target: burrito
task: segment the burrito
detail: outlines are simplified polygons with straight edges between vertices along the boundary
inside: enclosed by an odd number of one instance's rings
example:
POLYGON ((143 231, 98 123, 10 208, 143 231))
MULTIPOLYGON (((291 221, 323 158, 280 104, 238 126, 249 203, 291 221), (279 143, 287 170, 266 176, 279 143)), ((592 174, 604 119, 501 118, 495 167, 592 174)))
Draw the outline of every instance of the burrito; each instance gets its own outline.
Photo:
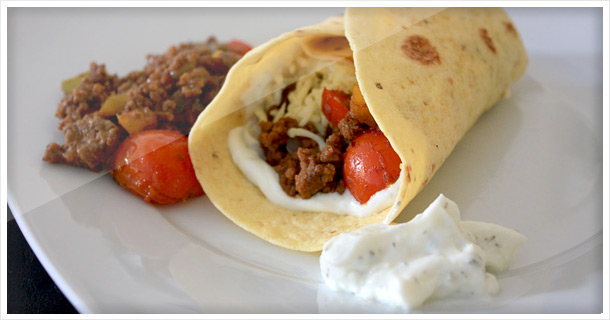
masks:
POLYGON ((215 207, 240 227, 278 246, 299 251, 318 252, 329 238, 378 222, 390 223, 430 180, 463 136, 483 113, 508 94, 510 85, 525 72, 527 56, 519 34, 510 18, 500 8, 348 8, 343 16, 335 16, 318 24, 298 29, 275 38, 249 52, 230 70, 219 94, 199 116, 189 135, 189 151, 198 180, 215 207))

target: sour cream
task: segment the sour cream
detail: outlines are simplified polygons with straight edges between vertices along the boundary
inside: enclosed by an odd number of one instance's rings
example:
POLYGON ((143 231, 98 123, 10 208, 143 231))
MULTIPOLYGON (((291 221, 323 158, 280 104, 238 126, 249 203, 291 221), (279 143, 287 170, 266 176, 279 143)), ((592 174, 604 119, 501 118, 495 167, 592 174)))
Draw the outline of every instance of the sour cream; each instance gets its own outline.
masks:
POLYGON ((322 275, 327 285, 334 290, 350 292, 367 299, 374 299, 387 304, 408 309, 418 308, 428 299, 439 299, 452 297, 469 298, 489 297, 497 294, 500 288, 496 277, 487 271, 499 272, 507 269, 516 251, 527 240, 524 236, 514 230, 488 223, 468 221, 460 222, 460 214, 457 204, 441 194, 426 210, 407 223, 392 225, 378 223, 333 238, 326 243, 320 258, 320 264, 322 275))
POLYGON ((335 193, 319 193, 308 199, 293 198, 287 195, 280 186, 278 173, 264 159, 264 154, 257 138, 256 125, 246 125, 232 129, 229 134, 228 141, 228 146, 234 162, 246 177, 261 190, 268 200, 279 206, 294 210, 316 212, 329 212, 339 214, 353 215, 359 217, 369 216, 392 206, 397 195, 399 186, 402 179, 402 174, 396 182, 372 196, 366 204, 362 205, 355 199, 347 189, 343 194, 335 193))

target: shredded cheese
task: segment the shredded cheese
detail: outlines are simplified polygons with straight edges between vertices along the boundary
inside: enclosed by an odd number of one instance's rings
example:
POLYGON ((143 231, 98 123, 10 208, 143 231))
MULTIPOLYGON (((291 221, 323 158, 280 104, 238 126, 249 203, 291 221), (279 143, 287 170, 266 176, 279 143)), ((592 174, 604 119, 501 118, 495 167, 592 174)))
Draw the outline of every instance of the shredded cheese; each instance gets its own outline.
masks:
POLYGON ((288 129, 287 133, 290 138, 293 138, 297 136, 300 136, 312 139, 317 143, 321 151, 327 145, 322 137, 310 131, 303 128, 291 128, 289 129, 288 129))
POLYGON ((254 113, 256 117, 257 117, 259 121, 268 121, 267 115, 265 113, 262 109, 258 108, 256 108, 255 110, 254 108, 254 113))
POLYGON ((280 118, 284 117, 286 113, 286 103, 284 103, 278 110, 274 116, 273 122, 277 122, 280 118))
MULTIPOLYGON (((259 121, 268 121, 266 116, 263 117, 258 108, 265 110, 271 115, 273 123, 284 117, 290 117, 295 119, 302 128, 310 122, 315 128, 315 133, 321 137, 325 136, 329 124, 328 120, 322 112, 322 95, 324 87, 330 90, 342 90, 350 95, 353 87, 357 82, 353 63, 347 60, 343 60, 299 78, 295 83, 295 89, 288 94, 287 103, 283 103, 278 109, 268 111, 270 107, 279 105, 282 98, 282 90, 276 90, 259 101, 253 111, 254 114, 259 121)), ((269 76, 270 80, 268 83, 272 83, 284 85, 292 82, 296 77, 297 68, 310 68, 316 63, 302 57, 297 57, 295 61, 288 67, 284 73, 279 72, 269 76)))
MULTIPOLYGON (((353 64, 346 62, 337 62, 332 65, 301 78, 295 84, 295 89, 287 95, 288 103, 283 116, 291 117, 297 120, 300 126, 304 126, 310 122, 316 127, 319 135, 324 136, 328 125, 328 121, 322 112, 321 108, 322 100, 322 93, 324 88, 335 90, 339 89, 350 94, 353 86, 357 82, 353 64)), ((274 117, 274 121, 277 121, 278 117, 274 117)), ((302 62, 298 61, 299 65, 302 62)))

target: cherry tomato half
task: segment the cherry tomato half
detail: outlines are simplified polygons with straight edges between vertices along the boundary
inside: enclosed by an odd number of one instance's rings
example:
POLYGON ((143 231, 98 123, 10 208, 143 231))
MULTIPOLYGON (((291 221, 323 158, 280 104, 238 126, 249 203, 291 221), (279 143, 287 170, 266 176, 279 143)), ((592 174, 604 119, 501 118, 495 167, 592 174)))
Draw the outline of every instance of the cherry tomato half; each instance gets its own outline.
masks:
POLYGON ((188 152, 188 138, 177 131, 167 130, 150 130, 140 132, 127 138, 119 147, 115 155, 115 169, 111 172, 116 182, 125 188, 140 196, 148 203, 168 204, 177 202, 187 198, 205 194, 196 177, 188 152))
POLYGON ((385 188, 396 181, 400 174, 400 166, 401 160, 381 131, 376 130, 372 131, 367 131, 358 136, 348 147, 345 154, 343 170, 345 184, 347 188, 357 201, 363 204, 367 202, 372 195, 385 188))
POLYGON ((350 97, 345 93, 339 90, 329 90, 324 87, 322 95, 322 111, 323 113, 329 121, 331 123, 336 126, 338 125, 339 121, 346 117, 348 111, 348 107, 350 103, 350 97))
POLYGON ((227 45, 228 49, 235 53, 243 56, 244 55, 253 48, 248 44, 242 41, 238 40, 231 40, 231 41, 227 43, 227 45))

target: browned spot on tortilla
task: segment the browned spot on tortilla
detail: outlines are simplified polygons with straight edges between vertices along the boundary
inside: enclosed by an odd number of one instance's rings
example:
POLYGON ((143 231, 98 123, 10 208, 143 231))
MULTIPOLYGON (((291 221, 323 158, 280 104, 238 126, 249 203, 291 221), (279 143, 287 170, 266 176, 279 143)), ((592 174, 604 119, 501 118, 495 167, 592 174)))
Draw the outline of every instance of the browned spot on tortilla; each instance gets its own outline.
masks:
POLYGON ((218 155, 214 152, 213 151, 212 156, 214 159, 218 159, 218 155))
POLYGON ((409 174, 411 173, 412 169, 411 165, 407 165, 406 169, 409 174))
POLYGON ((345 36, 325 35, 320 36, 309 39, 307 45, 312 49, 323 52, 339 52, 345 50, 350 50, 349 43, 345 36))
POLYGON ((413 80, 409 79, 409 83, 413 85, 415 82, 413 80))
POLYGON ((408 183, 412 182, 411 181, 411 176, 410 172, 407 172, 407 174, 406 178, 408 183))
POLYGON ((435 47, 431 45, 429 40, 423 36, 417 35, 412 35, 407 37, 403 43, 401 48, 407 57, 416 61, 423 65, 441 64, 440 57, 435 47))
POLYGON ((505 21, 503 23, 507 31, 515 36, 517 35, 517 32, 514 26, 511 22, 505 21))
POLYGON ((491 38, 488 33, 488 31, 484 28, 480 28, 479 30, 479 34, 487 46, 494 54, 496 53, 496 49, 491 38))
POLYGON ((427 177, 423 183, 423 185, 428 185, 426 184, 430 181, 429 180, 427 177))
POLYGON ((450 77, 447 79, 450 84, 453 85, 454 81, 453 81, 452 77, 450 77))
POLYGON ((376 82, 375 84, 378 89, 383 89, 382 85, 380 83, 376 82))
POLYGON ((434 171, 436 167, 435 163, 434 165, 433 163, 431 166, 431 171, 434 171))

